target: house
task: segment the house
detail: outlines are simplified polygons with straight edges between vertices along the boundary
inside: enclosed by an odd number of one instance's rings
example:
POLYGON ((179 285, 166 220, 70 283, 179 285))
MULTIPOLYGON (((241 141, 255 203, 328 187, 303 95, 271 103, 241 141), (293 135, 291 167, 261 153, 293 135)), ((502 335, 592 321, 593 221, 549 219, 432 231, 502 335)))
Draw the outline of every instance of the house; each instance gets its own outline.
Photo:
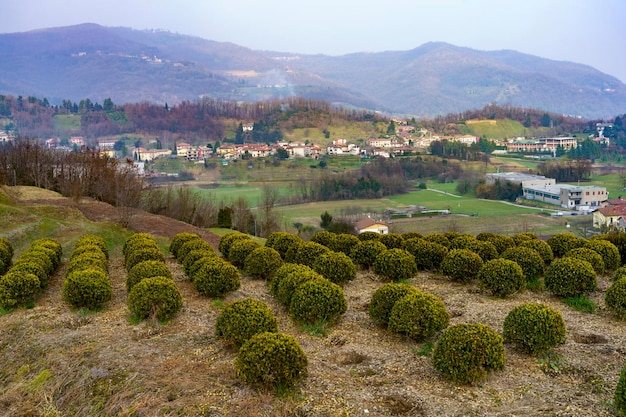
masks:
POLYGON ((382 234, 389 234, 389 229, 387 224, 381 221, 376 221, 370 218, 366 218, 357 222, 355 225, 355 229, 358 234, 365 232, 372 232, 382 234))
POLYGON ((612 229, 624 231, 624 223, 626 220, 626 205, 617 205, 613 206, 609 206, 600 208, 593 213, 593 228, 601 228, 606 227, 612 229))
POLYGON ((74 145, 80 148, 84 147, 86 145, 84 137, 80 136, 71 136, 69 139, 69 141, 70 145, 74 145))
POLYGON ((593 186, 581 186, 566 184, 559 184, 557 185, 539 185, 523 186, 523 196, 527 199, 540 201, 560 206, 564 208, 576 210, 588 210, 606 206, 608 198, 608 193, 605 187, 593 186))

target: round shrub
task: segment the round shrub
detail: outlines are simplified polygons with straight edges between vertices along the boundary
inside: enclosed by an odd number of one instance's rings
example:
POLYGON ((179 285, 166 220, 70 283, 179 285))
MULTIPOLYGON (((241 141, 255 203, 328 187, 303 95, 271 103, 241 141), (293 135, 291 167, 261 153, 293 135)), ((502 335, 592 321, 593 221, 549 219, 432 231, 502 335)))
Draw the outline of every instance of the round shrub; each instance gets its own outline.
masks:
POLYGON ((155 260, 147 260, 149 261, 144 261, 137 264, 128 272, 126 282, 126 289, 129 294, 133 287, 143 279, 158 276, 166 277, 172 280, 172 274, 168 267, 164 262, 155 260))
POLYGON ((134 316, 142 319, 152 317, 164 321, 168 320, 182 308, 182 298, 176 285, 172 279, 160 276, 148 278, 142 280, 134 286, 129 294, 128 299, 129 309, 134 316))
POLYGON ((40 263, 38 263, 33 260, 18 260, 11 268, 10 272, 17 273, 27 273, 31 274, 36 275, 39 280, 40 284, 40 289, 44 290, 48 283, 49 277, 45 270, 45 267, 40 263))
POLYGON ((256 334, 267 332, 277 332, 277 321, 272 311, 267 305, 260 301, 248 297, 247 299, 239 300, 232 303, 225 307, 218 317, 216 323, 216 335, 228 341, 238 348, 249 339, 256 334))
POLYGON ((626 416, 626 366, 625 364, 621 371, 617 386, 615 391, 614 398, 614 407, 618 414, 619 415, 626 416))
POLYGON ((286 232, 272 232, 268 237, 265 243, 265 246, 272 248, 279 252, 282 259, 285 259, 286 254, 289 249, 293 246, 299 243, 303 243, 302 238, 296 235, 286 232))
POLYGON ((593 250, 588 248, 581 247, 579 248, 573 249, 567 252, 563 257, 571 257, 589 262, 592 266, 597 275, 603 275, 605 267, 604 262, 602 256, 593 250))
POLYGON ((181 245, 181 246, 177 251, 177 258, 178 262, 184 265, 186 258, 188 254, 194 251, 201 250, 206 252, 210 252, 217 254, 209 243, 201 239, 191 239, 181 245))
POLYGON ((338 285, 326 279, 312 279, 304 282, 297 286, 291 298, 289 310, 292 317, 295 321, 312 324, 320 322, 333 323, 347 310, 347 302, 342 288, 338 285))
POLYGON ((308 280, 319 279, 324 279, 321 275, 311 269, 308 270, 296 271, 290 273, 280 280, 276 289, 276 298, 279 303, 285 307, 289 308, 293 294, 297 287, 308 280))
POLYGON ((418 270, 438 270, 442 261, 449 251, 447 247, 435 242, 424 239, 410 239, 405 241, 405 249, 414 256, 414 257, 418 270))
POLYGON ((622 278, 626 277, 626 266, 624 266, 616 269, 613 276, 613 281, 616 281, 622 278))
POLYGON ((7 268, 7 266, 6 268, 4 262, 0 257, 0 276, 3 275, 7 268))
POLYGON ((545 241, 538 239, 528 239, 520 242, 518 246, 533 249, 537 251, 544 262, 544 265, 549 265, 553 261, 554 257, 552 250, 549 244, 545 241))
POLYGON ((514 247, 507 250, 502 254, 502 258, 508 260, 516 262, 520 266, 527 281, 533 281, 538 279, 544 274, 545 268, 544 260, 537 251, 528 247, 518 246, 519 247, 514 247))
POLYGON ((425 236, 424 235, 418 232, 404 232, 401 234, 405 242, 410 239, 421 239, 425 236))
POLYGON ((431 294, 418 291, 413 291, 398 300, 392 307, 389 317, 388 327, 391 331, 403 334, 417 341, 421 341, 430 337, 448 326, 450 317, 441 299, 431 294))
POLYGON ((373 264, 373 270, 375 274, 387 279, 398 281, 412 278, 418 271, 414 256, 404 249, 395 248, 393 249, 388 249, 376 257, 373 264))
POLYGON ((141 246, 149 245, 152 246, 158 246, 156 239, 151 235, 147 233, 136 233, 126 238, 123 247, 122 252, 125 257, 127 257, 130 251, 141 246))
POLYGON ((228 261, 232 264, 238 268, 243 268, 246 257, 253 252, 253 251, 261 246, 259 243, 251 239, 241 239, 233 242, 229 249, 228 261))
POLYGON ((229 251, 232 244, 236 241, 242 239, 251 239, 251 236, 240 232, 230 232, 221 237, 218 246, 219 251, 226 260, 229 256, 229 251))
POLYGON ((216 260, 223 261, 217 254, 206 256, 197 259, 189 268, 189 274, 186 275, 188 279, 193 282, 194 277, 195 277, 199 270, 203 268, 207 264, 213 262, 216 260))
POLYGON ((310 238, 310 242, 314 242, 324 246, 330 249, 334 248, 334 243, 337 236, 338 235, 329 231, 323 230, 314 233, 312 237, 310 238))
POLYGON ((52 256, 50 258, 54 265, 54 270, 59 265, 62 255, 62 247, 60 243, 53 239, 44 238, 38 239, 32 242, 31 249, 39 250, 44 248, 52 252, 52 256))
POLYGON ((299 273, 314 272, 311 268, 304 265, 297 264, 291 263, 284 263, 281 267, 277 269, 270 282, 269 283, 269 288, 270 292, 274 297, 278 297, 278 287, 282 279, 292 273, 299 273))
POLYGON ((450 244, 449 249, 470 249, 470 246, 479 240, 477 238, 471 235, 467 234, 460 234, 450 240, 450 244))
POLYGON ((511 237, 503 234, 499 234, 484 232, 479 234, 475 237, 480 241, 486 241, 494 245, 499 255, 501 254, 506 250, 512 247, 516 246, 516 241, 511 237))
POLYGON ((369 240, 361 241, 353 247, 350 253, 350 258, 361 268, 368 269, 372 266, 375 259, 378 255, 387 249, 385 245, 379 241, 373 239, 369 240))
POLYGON ((174 257, 178 259, 177 253, 180 248, 185 243, 191 240, 197 239, 202 240, 198 234, 194 233, 186 232, 176 234, 170 241, 169 251, 174 257))
POLYGON ((240 379, 246 383, 254 385, 260 385, 277 389, 290 388, 307 376, 308 361, 306 355, 297 342, 292 336, 280 333, 264 332, 253 336, 242 345, 235 360, 235 368, 240 379))
POLYGON ((28 249, 20 255, 16 262, 31 261, 40 265, 45 269, 47 275, 51 275, 55 268, 53 262, 50 258, 48 253, 37 250, 28 249))
POLYGON ((413 292, 418 292, 417 288, 407 284, 401 283, 387 283, 378 288, 373 294, 368 309, 369 316, 374 321, 380 324, 387 325, 389 321, 389 316, 393 307, 398 300, 413 292))
POLYGON ((104 261, 108 263, 108 257, 105 252, 103 252, 101 248, 97 245, 93 244, 83 244, 83 245, 75 247, 70 257, 70 260, 83 254, 89 254, 95 257, 101 257, 104 261))
POLYGON ((63 297, 69 304, 75 307, 85 307, 89 309, 96 309, 101 307, 111 299, 112 295, 112 289, 109 276, 105 271, 95 268, 90 269, 77 270, 67 275, 63 283, 63 290, 62 288, 63 297))
POLYGON ((282 258, 279 252, 270 247, 258 247, 251 252, 244 260, 244 270, 250 277, 269 280, 283 264, 282 258))
POLYGON ((108 259, 109 253, 108 246, 105 240, 100 236, 92 234, 87 234, 89 235, 84 235, 77 240, 74 251, 78 248, 82 248, 84 246, 90 246, 94 245, 100 248, 100 249, 105 255, 108 259))
POLYGON ((491 371, 504 369, 505 361, 505 353, 503 339, 495 330, 482 324, 457 324, 446 329, 434 348, 432 360, 435 369, 448 379, 458 383, 471 384, 482 379, 491 371))
POLYGON ((216 298, 221 297, 230 292, 237 290, 240 286, 240 278, 238 269, 231 264, 216 257, 215 260, 203 264, 192 278, 192 280, 197 291, 209 297, 216 298))
POLYGON ((191 269, 192 265, 199 259, 206 257, 218 257, 217 253, 212 250, 208 250, 205 248, 200 249, 196 249, 189 251, 182 262, 183 269, 186 275, 190 277, 191 269))
POLYGON ((156 247, 143 247, 136 250, 131 251, 126 257, 126 269, 129 270, 136 265, 141 262, 149 260, 154 260, 163 262, 165 260, 160 248, 156 247))
POLYGON ((584 239, 579 238, 574 235, 570 233, 557 233, 548 238, 546 242, 549 244, 552 249, 553 253, 555 257, 560 257, 564 256, 567 252, 573 249, 580 247, 584 244, 584 239))
POLYGON ((357 237, 360 241, 379 240, 382 235, 378 233, 369 231, 367 231, 361 233, 357 235, 357 237))
POLYGON ((379 241, 385 245, 387 249, 402 249, 404 246, 404 239, 402 235, 398 233, 390 233, 381 235, 379 241))
POLYGON ((588 293, 596 289, 597 276, 592 266, 589 262, 569 257, 555 259, 545 272, 544 279, 546 288, 552 293, 556 295, 565 297, 583 295, 588 293))
POLYGON ((490 241, 484 241, 476 240, 469 243, 467 249, 479 255, 484 262, 494 259, 496 259, 499 255, 498 251, 495 246, 490 241))
POLYGON ((315 242, 310 241, 300 245, 299 245, 295 254, 294 263, 297 263, 311 267, 317 258, 323 254, 327 253, 331 250, 325 246, 315 242))
POLYGON ((441 272, 456 281, 468 281, 475 278, 483 264, 482 258, 478 254, 466 249, 454 249, 449 251, 442 261, 441 264, 441 272))
POLYGON ((317 258, 312 267, 315 271, 333 283, 341 285, 356 278, 356 267, 352 260, 348 256, 341 252, 331 252, 326 253, 317 258))
POLYGON ((89 253, 84 253, 70 259, 68 262, 66 270, 66 275, 76 271, 87 269, 91 269, 95 268, 100 270, 106 273, 108 270, 108 263, 101 251, 99 254, 89 253))
POLYGON ((539 238, 535 233, 529 232, 522 232, 517 234, 516 234, 512 237, 516 245, 520 245, 522 242, 530 240, 539 240, 539 238))
POLYGON ((598 239, 593 239, 585 242, 583 248, 587 248, 592 250, 598 253, 602 258, 604 263, 605 269, 613 271, 620 267, 621 263, 621 257, 618 248, 612 243, 606 240, 598 239))
POLYGON ((506 342, 515 344, 519 349, 529 353, 538 353, 546 351, 556 346, 565 342, 566 334, 566 327, 561 315, 560 311, 546 305, 538 303, 524 303, 512 309, 507 315, 504 321, 503 328, 503 335, 506 342))
POLYGON ((449 249, 450 245, 450 240, 442 233, 431 233, 424 236, 425 240, 441 244, 442 245, 449 249))
POLYGON ((491 260, 485 263, 478 273, 477 277, 483 287, 489 291, 494 295, 503 298, 520 290, 525 287, 526 282, 522 268, 516 262, 502 258, 491 260))
POLYGON ((7 238, 0 238, 0 259, 4 264, 6 269, 10 266, 14 252, 13 247, 10 242, 7 238))
POLYGON ((27 306, 33 303, 41 288, 40 281, 36 275, 26 272, 14 272, 10 271, 5 275, 0 278, 0 305, 7 308, 12 308, 20 306, 27 306))
POLYGON ((284 259, 285 263, 296 263, 296 257, 297 253, 301 246, 302 246, 306 243, 303 241, 301 242, 296 242, 289 248, 285 254, 284 259))
POLYGON ((340 252, 348 256, 349 256, 353 248, 361 242, 355 235, 344 233, 341 234, 337 234, 334 241, 332 249, 333 251, 340 252))
POLYGON ((625 278, 621 278, 614 282, 612 284, 607 290, 605 296, 605 303, 608 308, 619 317, 626 317, 626 276, 625 278))

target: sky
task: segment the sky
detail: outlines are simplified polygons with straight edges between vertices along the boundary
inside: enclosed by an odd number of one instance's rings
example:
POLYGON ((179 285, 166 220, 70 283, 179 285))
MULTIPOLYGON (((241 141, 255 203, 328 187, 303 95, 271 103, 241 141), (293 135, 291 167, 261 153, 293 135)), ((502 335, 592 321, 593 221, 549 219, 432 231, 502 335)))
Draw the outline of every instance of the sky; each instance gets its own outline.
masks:
POLYGON ((94 22, 105 26, 122 26, 137 29, 159 29, 221 42, 230 42, 253 49, 308 54, 342 55, 348 53, 410 50, 430 41, 441 41, 478 50, 513 50, 555 60, 587 64, 626 83, 626 0, 387 0, 317 0, 304 2, 281 0, 117 0, 97 1, 75 0, 2 0, 0 33, 8 33, 94 22))

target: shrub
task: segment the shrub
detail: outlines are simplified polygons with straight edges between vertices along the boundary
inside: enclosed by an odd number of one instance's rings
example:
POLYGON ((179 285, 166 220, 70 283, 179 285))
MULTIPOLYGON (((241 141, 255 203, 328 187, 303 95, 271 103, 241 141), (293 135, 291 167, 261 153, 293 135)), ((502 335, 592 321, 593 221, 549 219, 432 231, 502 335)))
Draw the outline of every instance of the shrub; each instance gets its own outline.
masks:
POLYGON ((143 279, 158 276, 166 277, 172 280, 172 274, 168 267, 164 262, 155 260, 147 260, 137 264, 127 273, 126 286, 127 291, 129 294, 133 287, 143 279))
POLYGON ((7 238, 0 238, 0 261, 2 261, 6 270, 11 264, 12 259, 14 252, 13 247, 10 242, 7 238))
POLYGON ((176 234, 170 241, 169 251, 174 257, 178 259, 177 253, 180 248, 185 243, 191 240, 197 239, 202 240, 198 234, 186 232, 176 234))
POLYGON ((499 255, 495 245, 488 241, 475 240, 468 245, 467 249, 479 255, 484 262, 494 259, 498 258, 499 255))
POLYGON ((380 276, 394 281, 409 279, 413 277, 417 272, 417 266, 415 262, 415 258, 407 251, 403 249, 396 248, 394 249, 388 249, 377 256, 373 264, 373 272, 380 276))
POLYGON ((418 232, 405 232, 401 234, 405 242, 410 239, 420 239, 424 238, 424 235, 418 232))
POLYGON ((192 280, 197 291, 209 297, 216 298, 221 297, 230 292, 237 290, 240 286, 240 280, 239 273, 236 267, 229 263, 216 257, 215 260, 204 264, 198 269, 192 280))
POLYGON ((94 257, 99 257, 106 263, 108 263, 108 258, 106 254, 98 245, 86 243, 80 246, 75 246, 70 257, 70 260, 74 258, 84 254, 88 254, 94 257))
POLYGON ((154 260, 164 262, 164 257, 161 249, 155 246, 156 247, 142 247, 136 250, 132 250, 126 257, 126 269, 129 270, 136 265, 141 262, 149 260, 154 260))
POLYGON ((516 234, 512 237, 516 245, 520 245, 522 242, 530 240, 539 240, 539 238, 535 233, 529 232, 522 232, 517 234, 516 234))
POLYGON ((304 282, 297 286, 291 298, 289 310, 293 319, 299 322, 312 324, 321 322, 331 324, 335 322, 347 309, 347 302, 342 288, 338 285, 326 279, 312 279, 304 282))
POLYGON ((449 249, 467 249, 472 250, 469 248, 479 240, 475 237, 468 234, 461 234, 454 237, 450 240, 450 244, 449 249))
POLYGON ((553 294, 564 297, 580 295, 584 295, 596 289, 596 274, 593 268, 589 262, 569 257, 556 259, 547 269, 544 278, 546 288, 553 294))
POLYGON ((63 297, 68 303, 75 307, 85 307, 89 309, 96 309, 101 307, 111 299, 112 295, 112 290, 109 275, 103 270, 96 268, 77 270, 67 275, 63 283, 63 290, 62 288, 63 297))
POLYGON ((214 262, 215 260, 224 261, 216 254, 208 256, 205 256, 196 260, 189 268, 189 274, 187 274, 187 278, 192 282, 198 271, 202 268, 208 263, 214 262))
POLYGON ((389 321, 389 317, 392 309, 396 302, 400 299, 411 293, 419 291, 416 288, 410 285, 402 283, 387 283, 378 288, 373 294, 368 309, 369 316, 372 320, 380 324, 387 325, 389 321))
POLYGON ((60 243, 55 240, 46 238, 41 238, 43 239, 38 239, 32 242, 30 249, 36 250, 40 250, 47 249, 46 253, 51 253, 47 251, 51 251, 52 255, 51 254, 50 258, 53 263, 53 270, 56 269, 60 262, 62 255, 62 247, 60 243))
POLYGON ((442 245, 449 249, 450 245, 450 240, 442 233, 430 233, 425 236, 424 239, 428 241, 437 243, 442 245))
POLYGON ((278 288, 281 281, 291 273, 305 273, 314 272, 311 268, 304 265, 297 264, 291 263, 285 263, 279 268, 277 270, 269 283, 269 288, 270 292, 274 297, 278 298, 278 288))
POLYGON ((503 298, 520 290, 525 287, 525 278, 522 268, 516 262, 506 259, 501 258, 491 260, 485 263, 479 271, 477 276, 482 286, 488 290, 494 295, 503 298))
POLYGON ((28 249, 19 256, 18 261, 31 261, 40 264, 45 270, 48 275, 52 274, 55 269, 54 262, 50 259, 48 251, 47 253, 39 249, 36 250, 32 249, 28 249))
POLYGON ((105 240, 100 236, 92 234, 87 234, 89 235, 84 235, 77 240, 74 251, 75 252, 77 248, 81 248, 84 246, 90 246, 94 245, 98 247, 105 255, 108 259, 109 255, 109 251, 108 246, 105 240))
POLYGON ((602 258, 606 269, 611 271, 615 270, 620 267, 621 263, 621 258, 619 250, 615 245, 610 242, 606 240, 597 239, 593 239, 585 242, 583 248, 587 248, 592 250, 598 253, 602 258))
POLYGON ((277 332, 277 321, 272 311, 267 305, 260 301, 250 298, 236 301, 228 305, 219 315, 216 322, 216 335, 223 338, 231 343, 238 348, 249 339, 256 334, 264 332, 277 332))
POLYGON ((478 254, 466 249, 453 249, 445 256, 441 263, 441 270, 443 274, 448 276, 454 280, 461 281, 468 281, 475 278, 483 264, 482 258, 478 254))
POLYGON ((301 242, 296 242, 289 248, 285 254, 284 259, 285 263, 296 263, 296 259, 297 253, 301 246, 302 246, 306 243, 303 241, 301 242))
POLYGON ((553 235, 546 241, 552 249, 553 253, 555 257, 560 257, 564 256, 567 252, 573 249, 580 247, 584 244, 584 239, 579 238, 574 235, 570 233, 558 233, 553 235))
POLYGON ((619 415, 626 416, 626 366, 625 364, 621 371, 617 386, 615 391, 614 398, 614 407, 619 415))
POLYGON ((192 266, 198 259, 206 257, 218 257, 217 253, 211 250, 208 250, 205 248, 201 249, 195 249, 188 252, 184 259, 182 263, 183 269, 186 275, 189 276, 191 271, 192 266))
POLYGON ((544 262, 544 265, 548 265, 554 260, 554 255, 550 246, 547 242, 539 239, 528 239, 520 242, 518 246, 533 249, 537 251, 544 262))
POLYGON ((361 233, 357 235, 357 237, 360 241, 379 240, 382 235, 378 233, 369 231, 367 231, 361 233))
POLYGON ((404 239, 402 235, 397 233, 389 233, 380 236, 379 241, 385 245, 387 249, 402 249, 404 246, 404 239))
POLYGON ((249 384, 270 387, 278 390, 292 387, 307 375, 308 360, 303 350, 292 336, 280 333, 264 332, 253 336, 242 345, 235 360, 235 366, 240 379, 249 384))
POLYGON ((493 244, 499 254, 501 254, 508 249, 517 245, 515 241, 512 237, 506 235, 500 234, 488 233, 484 232, 479 234, 475 237, 480 241, 486 241, 493 244))
POLYGON ((296 252, 294 262, 311 267, 317 258, 323 254, 328 253, 330 249, 318 243, 314 242, 306 242, 298 247, 296 252))
POLYGON ((126 258, 130 252, 142 246, 153 246, 158 247, 156 239, 151 235, 147 233, 136 233, 126 238, 124 243, 122 252, 126 258))
POLYGON ((268 237, 265 243, 265 246, 275 249, 280 254, 282 259, 285 259, 286 254, 289 249, 293 246, 299 243, 303 243, 302 238, 296 235, 286 232, 272 232, 268 237))
POLYGON ((331 252, 326 253, 317 258, 312 267, 315 271, 333 283, 341 285, 356 278, 356 267, 352 260, 348 256, 341 252, 331 252))
POLYGON ((419 291, 413 291, 398 300, 393 306, 390 312, 388 326, 390 330, 399 333, 404 334, 417 341, 421 341, 430 337, 448 326, 450 317, 441 299, 433 295, 419 291))
POLYGON ((181 245, 181 246, 177 251, 177 261, 184 265, 186 258, 191 252, 195 251, 200 250, 213 253, 217 256, 217 254, 209 243, 201 239, 191 239, 181 245))
POLYGON ((361 242, 355 235, 345 233, 341 233, 336 235, 335 240, 331 249, 336 252, 340 252, 348 256, 349 256, 353 248, 361 242))
POLYGON ((159 320, 164 321, 168 320, 182 308, 182 298, 176 285, 172 279, 158 276, 144 279, 134 285, 128 297, 128 301, 129 309, 134 316, 142 319, 150 317, 154 317, 159 320))
POLYGON ((571 257, 589 262, 592 266, 597 275, 603 275, 605 267, 604 262, 602 256, 593 250, 588 248, 581 247, 579 248, 573 249, 567 252, 563 257, 571 257))
POLYGON ((247 274, 252 277, 268 280, 272 278, 275 273, 283 264, 282 258, 279 252, 270 247, 258 247, 251 252, 244 260, 244 269, 247 274))
POLYGON ((19 260, 12 266, 10 271, 14 273, 27 273, 31 274, 36 275, 39 280, 40 284, 40 289, 43 290, 47 286, 49 277, 44 266, 40 263, 36 262, 32 259, 30 260, 19 260))
POLYGON ((360 242, 352 248, 350 255, 351 259, 360 267, 364 269, 368 269, 372 266, 375 259, 378 255, 387 249, 384 244, 377 240, 366 240, 360 242))
POLYGON ((532 354, 544 352, 556 346, 565 342, 566 334, 566 327, 561 315, 560 311, 546 305, 538 303, 524 303, 512 309, 507 315, 504 321, 503 328, 503 334, 505 341, 515 344, 519 349, 532 354))
POLYGON ((621 317, 626 317, 626 278, 621 278, 613 283, 607 290, 605 296, 605 302, 606 306, 618 316, 621 317))
POLYGON ((285 307, 289 308, 290 307, 293 294, 298 286, 309 280, 318 279, 324 279, 321 275, 311 269, 312 270, 296 271, 290 273, 279 281, 276 291, 276 298, 279 303, 285 307))
POLYGON ((236 241, 242 239, 251 239, 251 236, 240 232, 229 232, 220 238, 218 246, 219 251, 226 260, 229 256, 229 251, 232 244, 236 241))
POLYGON ((495 330, 482 324, 457 324, 446 329, 436 345, 434 349, 432 358, 434 367, 445 377, 457 383, 473 383, 482 379, 491 371, 504 369, 505 361, 505 353, 503 339, 495 330))
POLYGON ((538 279, 544 274, 545 268, 544 260, 537 251, 528 247, 518 246, 519 247, 514 247, 507 250, 502 254, 502 258, 508 260, 516 262, 520 266, 527 281, 532 281, 538 279))
POLYGON ((262 246, 257 242, 251 239, 241 239, 233 242, 229 250, 228 260, 230 263, 238 268, 243 268, 246 257, 256 249, 262 246))
POLYGON ((21 306, 28 306, 33 303, 41 288, 40 281, 36 275, 26 272, 14 272, 10 271, 5 275, 0 278, 0 305, 6 308, 13 308, 21 306))
POLYGON ((433 241, 429 241, 425 239, 410 239, 405 241, 405 247, 407 251, 413 255, 417 266, 418 270, 436 270, 439 268, 442 261, 449 251, 447 247, 433 241))
POLYGON ((622 278, 626 277, 626 266, 624 266, 616 269, 613 276, 613 281, 616 281, 622 278))
POLYGON ((84 253, 70 259, 68 262, 66 270, 66 275, 78 271, 86 269, 91 269, 95 268, 107 273, 108 269, 108 263, 101 251, 99 254, 89 253, 84 253))
POLYGON ((330 232, 326 230, 322 230, 314 233, 312 237, 310 238, 310 242, 314 242, 324 246, 331 250, 334 246, 335 240, 338 235, 334 233, 330 232))

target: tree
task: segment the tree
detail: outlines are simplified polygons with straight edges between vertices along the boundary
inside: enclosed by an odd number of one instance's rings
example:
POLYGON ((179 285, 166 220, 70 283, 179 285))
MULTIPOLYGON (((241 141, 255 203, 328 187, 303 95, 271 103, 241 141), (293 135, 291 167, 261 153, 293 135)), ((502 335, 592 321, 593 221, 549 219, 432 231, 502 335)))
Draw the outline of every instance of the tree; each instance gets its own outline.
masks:
POLYGON ((545 113, 542 115, 541 122, 541 126, 544 127, 550 127, 551 123, 551 119, 549 114, 545 113))
POLYGON ((110 98, 106 98, 103 103, 103 110, 107 112, 113 111, 114 107, 114 105, 111 99, 110 98))
POLYGON ((392 120, 389 125, 387 129, 387 135, 394 136, 396 135, 396 126, 394 121, 392 120))
POLYGON ((333 218, 331 214, 326 211, 321 215, 321 220, 320 227, 324 228, 322 229, 327 229, 330 225, 332 222, 333 218))
POLYGON ((277 158, 280 160, 285 160, 289 158, 289 154, 287 150, 283 148, 279 148, 276 152, 277 158))

